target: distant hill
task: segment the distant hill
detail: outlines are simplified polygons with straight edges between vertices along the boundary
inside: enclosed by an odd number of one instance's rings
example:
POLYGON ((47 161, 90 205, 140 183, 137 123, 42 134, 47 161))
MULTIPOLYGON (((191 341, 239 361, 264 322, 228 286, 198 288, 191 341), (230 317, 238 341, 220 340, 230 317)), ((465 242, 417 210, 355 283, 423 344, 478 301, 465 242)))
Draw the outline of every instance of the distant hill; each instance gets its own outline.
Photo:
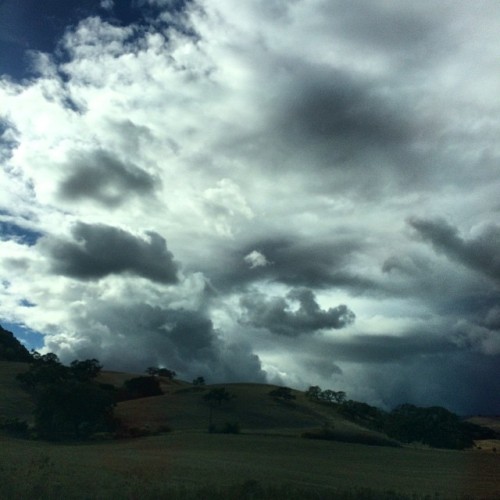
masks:
MULTIPOLYGON (((166 377, 156 377, 163 394, 154 396, 123 400, 125 382, 135 378, 147 378, 143 374, 102 371, 94 382, 114 392, 117 402, 114 413, 121 423, 120 437, 146 435, 167 430, 185 432, 206 433, 212 424, 216 432, 233 432, 226 429, 236 429, 244 434, 291 436, 383 446, 397 446, 401 443, 422 442, 431 431, 439 436, 455 432, 457 440, 463 440, 460 433, 465 432, 470 436, 470 446, 474 442, 484 450, 491 450, 499 447, 498 424, 498 419, 470 419, 464 429, 452 414, 441 408, 420 409, 409 405, 403 405, 398 412, 389 414, 363 403, 348 400, 341 404, 330 404, 311 398, 308 393, 287 388, 289 398, 275 397, 277 386, 247 383, 206 385, 198 385, 166 377), (228 400, 210 405, 206 398, 212 391, 223 388, 232 395, 228 400), (409 439, 405 437, 414 425, 426 430, 427 434, 409 439), (442 415, 448 418, 432 429, 433 418, 442 415), (417 420, 424 415, 424 421, 417 420)), ((25 420, 33 424, 33 411, 35 407, 35 393, 24 391, 16 376, 30 368, 25 362, 0 361, 0 418, 25 420)), ((454 447, 453 443, 441 445, 437 442, 437 447, 454 447)), ((12 338, 8 331, 2 338, 12 338)))
POLYGON ((32 359, 30 352, 19 342, 12 332, 9 331, 0 326, 0 361, 23 362, 30 362, 32 359))

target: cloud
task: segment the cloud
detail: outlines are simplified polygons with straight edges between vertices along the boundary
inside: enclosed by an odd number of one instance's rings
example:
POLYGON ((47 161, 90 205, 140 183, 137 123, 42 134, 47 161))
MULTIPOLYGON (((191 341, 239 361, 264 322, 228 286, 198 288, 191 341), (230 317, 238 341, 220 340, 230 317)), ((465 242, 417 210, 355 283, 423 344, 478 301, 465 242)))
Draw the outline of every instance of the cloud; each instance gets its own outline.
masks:
POLYGON ((326 329, 338 329, 343 328, 353 323, 355 316, 344 304, 327 310, 322 310, 317 303, 314 293, 308 289, 293 289, 284 298, 278 297, 268 298, 262 294, 257 293, 253 294, 249 293, 241 299, 241 305, 245 312, 242 321, 253 326, 266 329, 275 334, 289 336, 294 336, 326 329), (290 308, 290 303, 299 303, 299 308, 295 311, 290 308))
POLYGON ((90 357, 96 352, 100 352, 100 360, 110 368, 143 372, 147 366, 164 366, 176 371, 179 377, 185 380, 191 380, 197 376, 202 375, 211 383, 237 379, 261 382, 265 381, 265 374, 262 369, 259 358, 253 353, 249 345, 239 342, 226 342, 214 328, 212 321, 201 311, 149 305, 132 300, 126 307, 123 303, 111 302, 105 305, 92 304, 93 314, 92 325, 89 325, 83 316, 74 318, 73 324, 77 331, 69 344, 67 336, 62 333, 53 335, 47 340, 46 345, 49 349, 60 353, 63 361, 68 362, 77 357, 84 359, 90 357))
POLYGON ((498 255, 498 249, 500 245, 500 227, 492 225, 485 227, 477 237, 467 240, 460 236, 458 229, 443 219, 435 220, 412 218, 408 222, 426 242, 430 242, 435 249, 453 260, 481 273, 487 277, 497 281, 500 281, 500 259, 498 255))
POLYGON ((178 264, 174 261, 172 253, 168 251, 165 239, 155 232, 147 232, 147 241, 121 229, 99 224, 88 224, 79 221, 72 229, 72 234, 75 241, 61 241, 47 238, 41 244, 51 260, 53 273, 59 274, 81 280, 94 280, 103 278, 112 274, 131 273, 156 282, 168 284, 177 282, 178 264))
POLYGON ((88 199, 102 204, 110 208, 116 207, 130 200, 130 196, 153 196, 155 186, 158 182, 148 173, 133 165, 126 165, 105 151, 95 151, 83 157, 77 157, 71 161, 70 169, 72 173, 60 184, 59 195, 66 200, 77 200, 88 199))
POLYGON ((100 2, 100 6, 102 9, 109 10, 113 9, 114 5, 114 1, 112 0, 101 0, 100 2))
POLYGON ((256 250, 254 250, 244 257, 244 261, 249 265, 251 269, 253 269, 257 267, 264 267, 270 264, 270 263, 262 253, 256 250))
MULTIPOLYGON (((240 1, 236 10, 231 0, 144 0, 123 5, 96 1, 90 10, 75 12, 69 2, 63 12, 73 12, 55 52, 30 53, 30 73, 26 79, 0 78, 0 208, 8 237, 0 239, 0 316, 44 333, 45 345, 70 361, 78 356, 105 358, 105 364, 135 367, 162 362, 188 377, 213 372, 230 381, 252 377, 304 388, 310 383, 347 391, 348 396, 386 405, 401 402, 440 404, 440 398, 462 410, 490 409, 498 373, 498 279, 499 147, 498 2, 483 1, 480 8, 469 2, 388 2, 381 0, 240 1), (454 218, 434 220, 431 213, 454 218)), ((12 60, 11 51, 0 51, 0 62, 12 60)))

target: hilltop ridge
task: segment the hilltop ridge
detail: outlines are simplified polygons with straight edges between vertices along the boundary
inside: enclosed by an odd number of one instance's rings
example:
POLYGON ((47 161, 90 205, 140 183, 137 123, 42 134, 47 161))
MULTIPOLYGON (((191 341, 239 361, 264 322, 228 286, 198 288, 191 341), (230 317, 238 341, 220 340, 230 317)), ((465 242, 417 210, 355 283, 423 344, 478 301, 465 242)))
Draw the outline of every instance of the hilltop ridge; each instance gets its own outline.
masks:
POLYGON ((32 359, 31 355, 27 348, 15 337, 13 333, 5 329, 0 324, 0 361, 11 361, 27 363, 31 361, 32 359))

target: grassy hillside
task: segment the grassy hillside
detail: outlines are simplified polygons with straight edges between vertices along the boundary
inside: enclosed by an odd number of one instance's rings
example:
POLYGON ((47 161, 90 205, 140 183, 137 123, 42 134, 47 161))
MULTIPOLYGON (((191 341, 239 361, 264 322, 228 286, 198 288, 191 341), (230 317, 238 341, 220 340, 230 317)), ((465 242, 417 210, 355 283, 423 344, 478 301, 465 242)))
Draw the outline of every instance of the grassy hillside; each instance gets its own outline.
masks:
MULTIPOLYGON (((333 429, 345 440, 359 441, 371 437, 379 442, 383 442, 384 436, 348 421, 334 410, 320 404, 309 401, 302 392, 292 391, 297 399, 289 401, 278 400, 268 395, 275 386, 260 384, 225 384, 224 386, 236 398, 213 408, 213 423, 221 429, 227 423, 238 423, 243 433, 299 435, 306 430, 327 426, 333 429)), ((138 427, 145 425, 152 429, 167 425, 174 430, 207 430, 210 410, 208 405, 202 397, 215 386, 198 387, 187 385, 178 388, 173 384, 163 389, 167 392, 162 396, 146 398, 119 403, 114 413, 129 427, 138 427)))

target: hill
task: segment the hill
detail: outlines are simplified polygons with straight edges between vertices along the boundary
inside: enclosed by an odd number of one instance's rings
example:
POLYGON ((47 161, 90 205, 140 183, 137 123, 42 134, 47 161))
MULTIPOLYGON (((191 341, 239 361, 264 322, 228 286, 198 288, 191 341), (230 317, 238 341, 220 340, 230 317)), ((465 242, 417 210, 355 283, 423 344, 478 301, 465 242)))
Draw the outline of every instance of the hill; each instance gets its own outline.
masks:
MULTIPOLYGON (((349 400, 339 404, 312 397, 312 394, 286 388, 284 395, 273 385, 242 383, 218 385, 197 385, 167 377, 155 376, 154 380, 164 394, 152 396, 160 391, 132 393, 125 387, 130 380, 139 378, 148 382, 153 382, 152 378, 141 374, 101 371, 96 379, 97 383, 111 391, 117 403, 113 413, 120 423, 118 434, 122 436, 146 435, 167 430, 205 432, 211 427, 211 432, 224 432, 291 436, 384 446, 400 446, 400 443, 422 442, 432 446, 444 448, 463 448, 476 445, 486 449, 497 448, 498 432, 478 426, 476 422, 470 421, 464 426, 458 417, 443 408, 420 408, 405 404, 389 414, 364 403, 349 400), (209 404, 205 397, 218 390, 228 391, 232 398, 219 404, 209 404)), ((2 361, 0 365, 0 419, 18 419, 33 423, 32 413, 35 407, 33 396, 23 390, 16 376, 29 368, 25 363, 2 361)), ((334 393, 324 390, 321 394, 334 393)))
MULTIPOLYGON (((308 399, 302 391, 292 391, 295 400, 286 401, 271 397, 269 393, 277 386, 247 383, 218 385, 198 386, 179 380, 171 380, 165 377, 157 377, 163 395, 120 401, 115 408, 115 415, 122 423, 123 427, 152 432, 167 428, 177 431, 187 431, 206 432, 208 427, 210 407, 202 397, 215 388, 225 387, 234 397, 231 401, 212 408, 213 422, 218 430, 223 430, 227 423, 237 426, 244 433, 298 436, 305 432, 327 427, 334 430, 338 440, 390 445, 395 443, 380 433, 366 428, 350 421, 333 409, 308 399)), ((25 363, 0 361, 0 418, 16 418, 33 423, 32 413, 35 406, 32 396, 22 388, 15 377, 28 369, 25 363)), ((101 371, 95 382, 121 388, 125 382, 142 374, 107 371, 101 371)))
POLYGON ((122 402, 118 404, 115 413, 127 426, 134 427, 146 426, 152 430, 167 426, 175 430, 191 430, 206 431, 209 424, 210 407, 202 397, 213 389, 223 387, 235 397, 229 401, 213 408, 213 423, 218 430, 223 430, 227 424, 236 424, 244 433, 300 436, 305 432, 327 427, 335 432, 337 440, 386 445, 395 445, 394 441, 389 440, 384 434, 365 428, 348 420, 332 408, 309 400, 302 391, 291 391, 295 399, 287 401, 272 397, 268 394, 277 386, 261 384, 249 384, 245 383, 217 385, 199 387, 184 383, 179 388, 174 381, 164 389, 165 395, 122 402))
POLYGON ((31 362, 31 354, 15 337, 12 332, 5 330, 0 324, 0 361, 4 361, 31 362))

